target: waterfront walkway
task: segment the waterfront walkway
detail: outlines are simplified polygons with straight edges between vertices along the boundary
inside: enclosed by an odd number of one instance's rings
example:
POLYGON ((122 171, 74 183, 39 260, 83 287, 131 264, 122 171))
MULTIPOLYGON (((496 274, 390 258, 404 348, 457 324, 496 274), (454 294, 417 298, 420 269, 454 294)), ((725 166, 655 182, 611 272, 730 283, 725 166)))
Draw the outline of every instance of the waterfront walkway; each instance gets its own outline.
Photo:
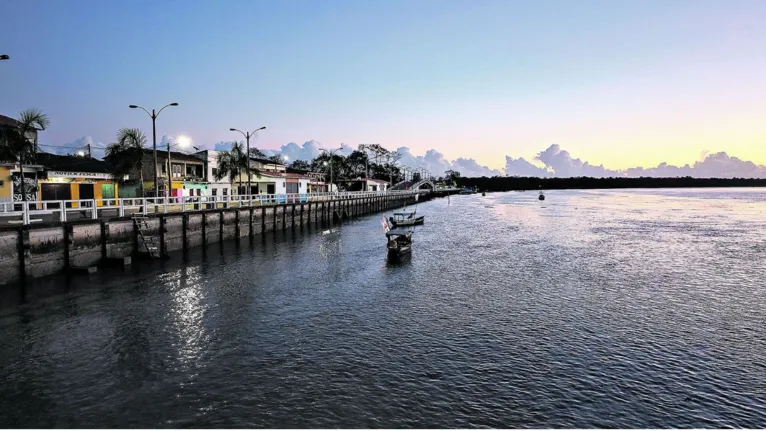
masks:
MULTIPOLYGON (((63 222, 87 219, 93 220, 129 217, 135 214, 150 215, 205 210, 254 207, 292 203, 301 203, 395 195, 395 196, 431 193, 430 189, 401 191, 397 190, 378 192, 335 192, 288 194, 269 194, 222 196, 149 197, 141 198, 97 199, 23 202, 10 202, 0 203, 0 226, 27 225, 36 223, 63 222)), ((458 190, 444 189, 436 192, 452 193, 458 190)))

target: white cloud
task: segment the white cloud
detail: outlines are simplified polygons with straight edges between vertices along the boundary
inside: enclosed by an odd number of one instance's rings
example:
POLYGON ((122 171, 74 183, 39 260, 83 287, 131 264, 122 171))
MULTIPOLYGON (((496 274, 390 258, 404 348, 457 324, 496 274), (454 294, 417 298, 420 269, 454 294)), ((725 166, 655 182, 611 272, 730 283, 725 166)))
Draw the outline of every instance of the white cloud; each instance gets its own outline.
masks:
POLYGON ((554 144, 545 150, 537 154, 535 158, 543 163, 553 172, 556 177, 579 177, 583 176, 590 177, 613 177, 624 176, 624 173, 614 170, 610 170, 601 165, 592 165, 577 158, 572 158, 569 152, 561 149, 559 145, 554 144))
POLYGON ((462 176, 473 177, 480 177, 484 176, 488 177, 497 176, 501 176, 502 174, 499 170, 491 169, 486 166, 481 165, 473 159, 459 158, 452 163, 452 169, 460 172, 462 176))
POLYGON ((539 167, 522 158, 515 159, 509 156, 506 156, 505 174, 508 176, 531 177, 549 177, 553 176, 553 172, 546 168, 539 167))

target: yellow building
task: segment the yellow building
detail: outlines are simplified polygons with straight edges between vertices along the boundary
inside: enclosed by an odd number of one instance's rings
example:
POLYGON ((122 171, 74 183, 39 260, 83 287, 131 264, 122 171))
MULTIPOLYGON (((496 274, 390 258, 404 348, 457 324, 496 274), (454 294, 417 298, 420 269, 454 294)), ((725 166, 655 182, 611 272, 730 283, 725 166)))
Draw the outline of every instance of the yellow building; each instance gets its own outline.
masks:
MULTIPOLYGON (((24 199, 21 194, 21 178, 18 164, 10 163, 0 163, 0 203, 15 202, 20 202, 24 199)), ((38 180, 39 172, 43 170, 41 165, 24 165, 24 176, 26 180, 27 201, 38 201, 38 180)))
MULTIPOLYGON (((118 185, 113 179, 108 166, 105 162, 88 157, 64 156, 42 153, 38 155, 38 163, 44 166, 44 170, 38 175, 38 195, 37 200, 42 201, 77 200, 88 200, 93 199, 97 200, 118 198, 118 185)), ((102 206, 104 202, 97 202, 97 206, 102 206)), ((73 203, 72 208, 80 206, 73 203)))

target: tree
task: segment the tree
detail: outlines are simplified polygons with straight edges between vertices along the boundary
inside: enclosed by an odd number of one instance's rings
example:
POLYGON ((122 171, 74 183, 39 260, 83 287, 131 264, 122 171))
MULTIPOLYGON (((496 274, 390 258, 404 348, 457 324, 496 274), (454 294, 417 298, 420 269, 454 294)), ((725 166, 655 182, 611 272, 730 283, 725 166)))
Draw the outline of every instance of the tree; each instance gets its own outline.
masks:
POLYGON ((267 158, 266 154, 262 152, 262 151, 255 147, 251 147, 250 150, 250 156, 256 158, 266 159, 267 158))
POLYGON ((123 128, 118 131, 116 142, 107 146, 105 154, 105 160, 112 166, 112 173, 114 178, 121 178, 137 170, 139 174, 141 194, 141 197, 145 197, 143 172, 144 162, 144 151, 147 141, 146 135, 137 128, 123 128))
POLYGON ((366 169, 369 163, 367 154, 363 151, 355 150, 345 158, 345 166, 348 171, 348 177, 354 177, 361 176, 361 173, 364 173, 366 177, 366 169))
POLYGON ((242 187, 242 174, 252 175, 253 174, 260 178, 261 174, 260 170, 255 168, 251 165, 243 143, 239 142, 233 142, 231 151, 223 151, 218 153, 217 160, 217 171, 215 176, 216 182, 228 176, 229 182, 233 184, 235 179, 239 178, 238 189, 238 195, 242 187))
POLYGON ((289 166, 290 169, 299 170, 303 170, 307 171, 311 169, 311 165, 309 162, 302 160, 294 160, 289 166))
POLYGON ((453 170, 449 170, 445 171, 445 176, 446 174, 445 180, 450 182, 454 185, 461 176, 460 172, 453 170))
POLYGON ((387 157, 389 174, 389 181, 392 186, 394 185, 394 173, 396 173, 396 178, 398 179, 400 175, 400 171, 398 167, 396 167, 396 163, 402 158, 402 155, 396 151, 388 152, 386 156, 387 157))
POLYGON ((44 112, 38 109, 28 109, 20 113, 19 118, 15 127, 6 127, 0 128, 0 159, 10 161, 18 161, 20 168, 22 202, 26 202, 27 198, 26 187, 23 166, 25 163, 36 158, 37 149, 36 134, 38 130, 45 130, 49 125, 49 118, 44 112))
POLYGON ((284 157, 283 155, 279 154, 275 154, 273 155, 268 157, 268 160, 273 161, 271 162, 282 164, 285 162, 284 157))

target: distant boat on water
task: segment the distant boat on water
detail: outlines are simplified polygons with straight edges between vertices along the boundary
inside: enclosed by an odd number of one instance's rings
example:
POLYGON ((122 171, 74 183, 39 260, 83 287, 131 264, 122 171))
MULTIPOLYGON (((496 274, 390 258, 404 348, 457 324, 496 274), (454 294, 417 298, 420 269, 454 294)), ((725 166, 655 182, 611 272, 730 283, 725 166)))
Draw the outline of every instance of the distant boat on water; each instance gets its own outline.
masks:
POLYGON ((538 199, 541 201, 545 200, 545 196, 542 191, 540 191, 538 199))

